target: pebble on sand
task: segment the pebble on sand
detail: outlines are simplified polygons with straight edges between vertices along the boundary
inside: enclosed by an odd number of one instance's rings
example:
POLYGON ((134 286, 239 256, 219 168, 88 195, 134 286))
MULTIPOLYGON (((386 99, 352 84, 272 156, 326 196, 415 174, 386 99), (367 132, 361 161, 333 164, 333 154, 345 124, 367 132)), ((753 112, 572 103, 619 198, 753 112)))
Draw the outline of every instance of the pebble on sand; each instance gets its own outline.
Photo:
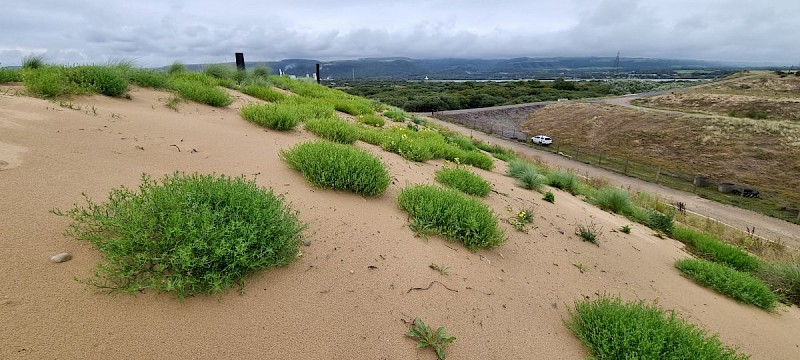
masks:
POLYGON ((66 253, 60 253, 55 255, 50 258, 51 262, 56 263, 60 263, 65 262, 71 260, 72 256, 71 254, 64 252, 66 253))
POLYGON ((306 246, 310 246, 311 244, 311 240, 309 239, 305 239, 304 238, 303 243, 306 246))

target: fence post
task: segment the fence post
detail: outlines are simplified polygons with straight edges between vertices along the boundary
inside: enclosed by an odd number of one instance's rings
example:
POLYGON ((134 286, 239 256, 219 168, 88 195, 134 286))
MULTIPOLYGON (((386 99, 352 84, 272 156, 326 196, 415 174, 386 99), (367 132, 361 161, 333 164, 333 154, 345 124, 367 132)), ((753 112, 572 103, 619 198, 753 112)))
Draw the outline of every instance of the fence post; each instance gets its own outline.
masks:
POLYGON ((238 70, 245 70, 245 63, 243 53, 239 52, 237 52, 236 54, 235 52, 236 65, 238 70))
POLYGON ((320 65, 318 62, 316 65, 316 79, 318 84, 320 84, 321 81, 320 76, 320 65))

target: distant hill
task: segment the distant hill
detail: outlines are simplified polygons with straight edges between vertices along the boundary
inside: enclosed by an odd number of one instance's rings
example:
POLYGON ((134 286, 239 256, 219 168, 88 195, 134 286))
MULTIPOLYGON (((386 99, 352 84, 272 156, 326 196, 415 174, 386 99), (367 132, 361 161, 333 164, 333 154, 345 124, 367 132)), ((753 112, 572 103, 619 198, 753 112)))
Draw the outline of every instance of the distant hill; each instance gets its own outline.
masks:
MULTIPOLYGON (((249 62, 247 66, 265 65, 271 68, 275 74, 280 72, 301 77, 314 74, 316 63, 321 63, 321 78, 336 80, 352 79, 389 80, 421 80, 427 77, 432 80, 476 80, 551 79, 556 77, 589 79, 593 78, 626 77, 649 78, 700 78, 715 77, 743 67, 724 63, 698 60, 657 59, 643 58, 620 58, 619 66, 615 68, 615 57, 527 57, 508 59, 416 59, 396 58, 369 58, 350 60, 322 61, 310 59, 290 59, 268 62, 249 62)), ((189 65, 190 69, 199 69, 203 65, 189 65)))

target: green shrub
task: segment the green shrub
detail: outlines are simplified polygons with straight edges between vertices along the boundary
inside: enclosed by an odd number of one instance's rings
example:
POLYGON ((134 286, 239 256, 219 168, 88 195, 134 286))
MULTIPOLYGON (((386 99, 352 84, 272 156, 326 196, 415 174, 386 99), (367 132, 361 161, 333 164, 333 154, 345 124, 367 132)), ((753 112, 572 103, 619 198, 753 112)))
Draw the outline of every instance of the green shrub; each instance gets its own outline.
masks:
POLYGON ((347 190, 369 196, 376 196, 382 194, 389 185, 390 178, 387 170, 377 157, 365 151, 354 147, 327 141, 314 141, 300 144, 288 150, 280 152, 282 159, 292 168, 301 172, 308 181, 317 187, 347 190))
POLYGON ((118 97, 124 95, 128 90, 128 82, 127 75, 119 68, 100 66, 80 66, 68 69, 68 76, 73 84, 75 84, 86 93, 99 93, 107 96, 118 97))
POLYGON ((476 150, 472 151, 465 151, 461 160, 461 163, 471 165, 481 169, 487 170, 491 170, 494 166, 494 162, 492 158, 476 150))
POLYGON ((355 116, 369 115, 373 115, 372 104, 359 98, 351 97, 335 97, 328 99, 333 105, 336 110, 355 116))
POLYGON ((756 275, 770 287, 772 291, 782 298, 782 301, 800 306, 800 263, 794 262, 779 262, 777 263, 766 263, 762 265, 756 275))
POLYGON ((254 85, 246 85, 241 88, 241 92, 259 99, 270 102, 281 102, 286 100, 290 96, 282 92, 266 86, 254 85))
POLYGON ((315 134, 325 139, 344 144, 351 144, 359 138, 359 130, 355 125, 337 118, 326 118, 322 119, 312 119, 305 122, 305 128, 315 134))
POLYGON ((169 87, 186 99, 216 107, 224 107, 230 105, 233 101, 226 92, 214 86, 207 85, 201 82, 178 78, 173 78, 169 80, 169 87))
POLYGON ((543 200, 547 201, 551 203, 554 203, 555 199, 554 195, 551 191, 547 191, 544 195, 543 200))
POLYGON ((34 68, 25 68, 22 72, 22 79, 26 88, 31 95, 47 98, 57 97, 73 92, 66 68, 58 66, 45 66, 34 68))
POLYGON ((358 118, 359 121, 364 124, 376 127, 383 127, 385 123, 385 121, 383 117, 377 115, 371 114, 367 114, 363 115, 360 115, 358 118))
POLYGON ((219 79, 218 79, 206 74, 198 72, 193 72, 183 71, 185 72, 180 72, 169 75, 170 80, 183 80, 198 84, 209 87, 215 87, 219 85, 219 79))
POLYGON ((323 100, 319 99, 311 99, 298 96, 293 96, 289 95, 286 100, 281 102, 283 104, 287 106, 292 106, 296 112, 300 113, 302 119, 321 118, 329 118, 335 116, 335 110, 330 104, 323 100))
POLYGON ((6 83, 17 82, 23 81, 22 80, 21 70, 17 69, 6 69, 0 68, 0 84, 6 83))
POLYGON ((97 204, 86 198, 87 206, 74 208, 64 213, 55 213, 68 216, 74 220, 68 233, 80 240, 88 240, 103 253, 106 263, 99 265, 95 272, 96 278, 89 282, 96 286, 134 294, 143 289, 153 289, 160 292, 172 292, 178 298, 199 294, 209 294, 223 291, 235 283, 243 286, 246 275, 261 269, 287 264, 297 258, 300 233, 304 227, 299 221, 295 212, 284 204, 283 198, 257 186, 254 181, 222 176, 174 173, 157 182, 144 175, 138 192, 124 187, 111 191, 107 203, 97 204))
POLYGON ((223 64, 209 64, 202 69, 202 73, 215 78, 220 79, 227 79, 232 80, 236 77, 237 69, 229 65, 223 64))
POLYGON ((41 54, 37 55, 30 55, 23 57, 22 62, 22 69, 39 69, 47 66, 44 61, 44 55, 41 54))
POLYGON ((398 199, 399 207, 410 214, 413 220, 411 227, 414 231, 421 234, 438 233, 448 239, 462 242, 469 249, 473 251, 479 248, 490 248, 500 245, 504 242, 504 234, 498 226, 497 219, 486 204, 465 195, 455 190, 439 188, 435 186, 425 185, 415 185, 401 190, 398 199))
POLYGON ((444 185, 461 191, 467 194, 483 197, 487 196, 491 190, 491 185, 479 176, 465 169, 453 168, 445 168, 436 172, 436 180, 444 185))
POLYGON ((553 172, 547 175, 548 185, 574 194, 577 188, 578 183, 575 174, 570 172, 560 171, 556 171, 558 172, 553 172))
POLYGON ((604 210, 613 212, 619 214, 627 214, 633 205, 629 193, 621 189, 613 188, 604 188, 597 192, 590 202, 604 210))
POLYGON ((430 150, 434 158, 445 159, 451 161, 456 161, 457 158, 460 163, 463 163, 462 159, 465 157, 465 152, 456 146, 455 146, 444 141, 444 140, 440 138, 438 139, 426 139, 422 140, 427 146, 430 150))
POLYGON ((187 72, 187 68, 186 67, 183 63, 176 61, 175 60, 167 69, 167 74, 172 75, 187 72))
POLYGON ((630 234, 632 230, 632 227, 629 225, 624 225, 619 228, 619 231, 626 234, 630 234))
POLYGON ((156 89, 163 89, 168 87, 169 85, 168 77, 166 73, 159 71, 143 69, 134 69, 128 72, 128 78, 130 82, 138 86, 156 89))
POLYGON ((467 151, 476 150, 477 148, 473 143, 471 139, 461 136, 456 136, 449 139, 448 140, 463 150, 467 151))
POLYGON ((727 266, 700 259, 695 259, 687 258, 676 262, 675 266, 687 276, 700 284, 711 288, 719 292, 744 303, 752 304, 765 309, 771 309, 775 307, 778 299, 765 283, 749 274, 735 270, 727 266))
POLYGON ((759 259, 740 249, 725 243, 712 235, 693 230, 682 226, 675 226, 671 233, 672 238, 686 244, 690 252, 701 258, 729 266, 737 270, 747 272, 753 273, 757 271, 761 264, 759 259))
POLYGON ((252 103, 242 107, 240 113, 243 118, 251 122, 276 130, 284 131, 294 129, 303 119, 303 114, 298 110, 296 106, 281 103, 275 104, 256 104, 252 103))
POLYGON ((674 225, 673 218, 671 215, 661 213, 661 212, 651 210, 647 212, 647 220, 644 224, 652 229, 662 232, 666 234, 671 234, 673 230, 674 225))
POLYGON ((493 157, 506 162, 509 162, 516 159, 518 158, 515 155, 511 154, 491 153, 493 157))
POLYGON ((710 336, 703 330, 677 317, 673 311, 666 312, 656 304, 646 304, 642 302, 623 303, 620 299, 603 296, 598 299, 576 302, 574 312, 570 310, 570 319, 566 326, 589 348, 592 358, 600 360, 605 359, 613 360, 620 359, 721 359, 740 360, 749 359, 747 355, 740 354, 734 349, 724 346, 716 336, 710 336))
POLYGON ((386 138, 381 144, 382 148, 387 151, 401 155, 405 159, 418 162, 422 162, 433 159, 433 155, 427 143, 415 137, 403 132, 395 131, 397 132, 386 132, 386 138))
POLYGON ((523 160, 516 159, 508 163, 506 175, 511 177, 517 180, 518 185, 526 189, 539 190, 545 179, 544 177, 540 175, 538 169, 533 165, 523 160))
POLYGON ((398 122, 402 122, 406 119, 407 115, 406 112, 400 109, 391 109, 391 110, 384 112, 384 115, 393 121, 398 122))
POLYGON ((373 145, 380 146, 385 142, 391 140, 389 136, 383 131, 370 127, 363 127, 359 129, 359 140, 360 140, 373 145))

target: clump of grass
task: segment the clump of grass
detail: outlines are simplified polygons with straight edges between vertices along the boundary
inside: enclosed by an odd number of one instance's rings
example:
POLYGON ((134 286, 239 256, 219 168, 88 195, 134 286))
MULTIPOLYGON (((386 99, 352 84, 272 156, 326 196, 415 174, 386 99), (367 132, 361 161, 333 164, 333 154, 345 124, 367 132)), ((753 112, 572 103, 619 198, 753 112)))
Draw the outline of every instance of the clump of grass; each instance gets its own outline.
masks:
POLYGON ((249 121, 275 130, 284 131, 293 129, 303 120, 303 116, 302 112, 298 111, 297 106, 290 104, 253 104, 244 105, 240 111, 241 116, 245 119, 249 121))
POLYGON ((242 87, 240 91, 246 94, 265 101, 272 102, 283 102, 290 96, 282 92, 274 89, 270 87, 259 85, 248 85, 242 87))
POLYGON ((178 106, 181 100, 179 97, 175 96, 171 96, 171 97, 167 99, 164 106, 176 112, 180 111, 178 106))
POLYGON ((520 159, 509 161, 506 173, 509 176, 517 180, 518 185, 526 189, 535 190, 539 190, 546 179, 540 174, 538 169, 532 164, 520 159))
POLYGON ((335 118, 325 118, 323 119, 312 119, 305 122, 305 128, 315 134, 325 139, 344 144, 351 144, 359 138, 359 129, 354 125, 348 122, 335 118))
POLYGON ((406 336, 413 338, 417 341, 417 348, 423 348, 429 346, 435 351, 439 360, 445 360, 444 346, 452 343, 457 339, 448 334, 443 327, 439 327, 435 332, 418 317, 417 317, 412 324, 406 336))
POLYGON ((373 115, 372 104, 362 99, 350 96, 345 96, 329 94, 326 97, 336 110, 355 116, 360 116, 373 115))
POLYGON ((409 133, 397 131, 399 132, 389 132, 385 134, 386 138, 380 144, 383 149, 400 155, 405 159, 418 162, 422 162, 433 159, 433 154, 430 149, 428 143, 409 133))
POLYGON ((229 65, 223 64, 209 64, 202 69, 202 73, 215 78, 220 79, 233 79, 236 75, 237 69, 229 65))
POLYGON ((597 192, 591 200, 592 203, 604 210, 620 214, 624 214, 628 213, 632 206, 632 202, 629 193, 621 189, 613 188, 605 188, 597 192))
POLYGON ((385 132, 371 127, 363 127, 359 129, 359 137, 358 139, 365 142, 373 145, 380 146, 385 142, 390 140, 385 132))
POLYGON ((385 112, 384 111, 384 115, 393 121, 398 122, 402 122, 406 119, 407 115, 406 112, 400 109, 392 109, 385 112))
POLYGON ((70 90, 71 86, 66 68, 58 66, 45 66, 43 67, 31 67, 25 68, 22 72, 22 79, 25 86, 29 93, 35 96, 46 98, 52 98, 75 92, 70 90))
POLYGON ((327 141, 317 141, 299 144, 288 150, 281 151, 281 158, 292 168, 301 172, 308 181, 317 187, 345 190, 351 191, 368 196, 376 196, 382 194, 389 185, 390 179, 388 171, 377 157, 365 151, 354 147, 327 141))
POLYGON ((647 221, 644 223, 649 227, 655 230, 660 231, 668 235, 672 233, 674 226, 673 216, 656 211, 648 211, 647 221))
POLYGON ((567 326, 589 349, 593 358, 600 359, 710 359, 743 360, 749 357, 723 345, 716 336, 710 336, 703 330, 681 319, 672 311, 666 312, 656 304, 647 304, 640 302, 623 303, 621 299, 603 296, 595 300, 587 300, 576 302, 574 312, 570 310, 570 320, 567 326))
POLYGON ((46 65, 44 61, 44 55, 39 54, 37 55, 33 55, 25 56, 22 60, 22 69, 39 69, 45 67, 46 65))
POLYGON ((555 202, 555 199, 554 195, 551 191, 547 191, 544 195, 543 200, 553 203, 555 202))
POLYGON ((476 150, 478 148, 473 143, 471 139, 461 136, 455 136, 448 139, 449 141, 450 142, 454 144, 463 150, 468 151, 476 150))
POLYGON ((409 213, 413 220, 411 227, 418 234, 438 233, 448 239, 462 242, 469 249, 473 251, 479 248, 489 248, 497 246, 504 242, 504 234, 498 226, 497 219, 486 204, 465 195, 455 190, 444 189, 428 185, 415 185, 401 190, 398 199, 399 208, 409 213))
POLYGON ((586 224, 579 224, 576 228, 576 234, 583 240, 599 246, 598 240, 600 235, 601 230, 597 224, 592 221, 586 224))
POLYGON ((691 252, 697 256, 710 261, 726 265, 740 271, 753 273, 757 271, 761 265, 761 261, 757 258, 742 250, 725 243, 712 235, 693 230, 682 226, 677 226, 672 230, 671 237, 686 244, 691 252))
POLYGON ((68 69, 68 75, 71 82, 83 89, 88 93, 99 93, 107 96, 118 97, 124 95, 128 90, 128 81, 127 76, 121 68, 102 66, 81 66, 68 69))
POLYGON ((386 124, 384 118, 378 115, 372 114, 365 114, 359 116, 358 119, 361 123, 372 126, 377 127, 382 127, 386 124))
POLYGON ((578 186, 578 182, 576 177, 574 173, 563 171, 557 171, 551 173, 547 175, 547 181, 548 185, 552 186, 559 189, 569 192, 573 194, 576 192, 578 186))
POLYGON ((446 266, 433 263, 428 266, 432 269, 439 272, 440 274, 445 276, 449 275, 449 267, 446 266))
POLYGON ((473 195, 483 197, 487 196, 491 190, 491 185, 485 180, 479 176, 467 170, 459 168, 445 168, 436 172, 436 180, 444 185, 458 190, 470 195, 473 195))
POLYGON ((632 229, 633 228, 629 225, 624 225, 619 228, 619 231, 626 234, 630 234, 632 229))
POLYGON ((770 310, 776 306, 778 299, 765 283, 749 274, 735 270, 727 266, 700 259, 695 259, 687 258, 676 262, 675 266, 687 276, 700 284, 711 288, 719 292, 744 303, 752 304, 764 309, 770 310))
POLYGON ((284 265, 294 260, 297 256, 301 232, 304 226, 283 199, 270 191, 259 187, 252 180, 200 174, 184 175, 175 173, 157 182, 144 174, 138 191, 122 187, 114 190, 109 194, 107 203, 97 204, 86 198, 86 207, 76 206, 66 212, 53 211, 74 219, 67 233, 78 239, 88 241, 103 253, 106 263, 99 265, 95 271, 95 278, 87 282, 100 288, 124 291, 133 294, 145 289, 153 289, 159 292, 170 292, 179 298, 200 294, 218 293, 236 284, 243 286, 245 277, 251 273, 265 268, 284 265))
POLYGON ((172 75, 186 72, 187 70, 186 66, 182 63, 178 61, 174 61, 167 69, 167 74, 172 75))
POLYGON ((230 105, 233 101, 226 92, 218 88, 213 84, 209 84, 207 80, 186 78, 182 77, 172 77, 169 81, 169 87, 186 99, 216 107, 224 107, 230 105))
POLYGON ((20 69, 8 69, 0 68, 0 84, 15 82, 19 82, 22 81, 22 77, 20 69))
POLYGON ((476 150, 471 151, 465 151, 461 158, 461 163, 471 165, 481 169, 487 170, 491 170, 494 166, 494 161, 493 163, 492 158, 476 150))
POLYGON ((168 88, 168 77, 166 73, 160 71, 144 69, 132 69, 127 73, 129 82, 142 87, 158 89, 168 88))
POLYGON ((794 262, 777 262, 773 263, 766 263, 761 266, 756 274, 756 276, 767 284, 772 290, 776 294, 785 302, 800 305, 800 263, 794 262))

